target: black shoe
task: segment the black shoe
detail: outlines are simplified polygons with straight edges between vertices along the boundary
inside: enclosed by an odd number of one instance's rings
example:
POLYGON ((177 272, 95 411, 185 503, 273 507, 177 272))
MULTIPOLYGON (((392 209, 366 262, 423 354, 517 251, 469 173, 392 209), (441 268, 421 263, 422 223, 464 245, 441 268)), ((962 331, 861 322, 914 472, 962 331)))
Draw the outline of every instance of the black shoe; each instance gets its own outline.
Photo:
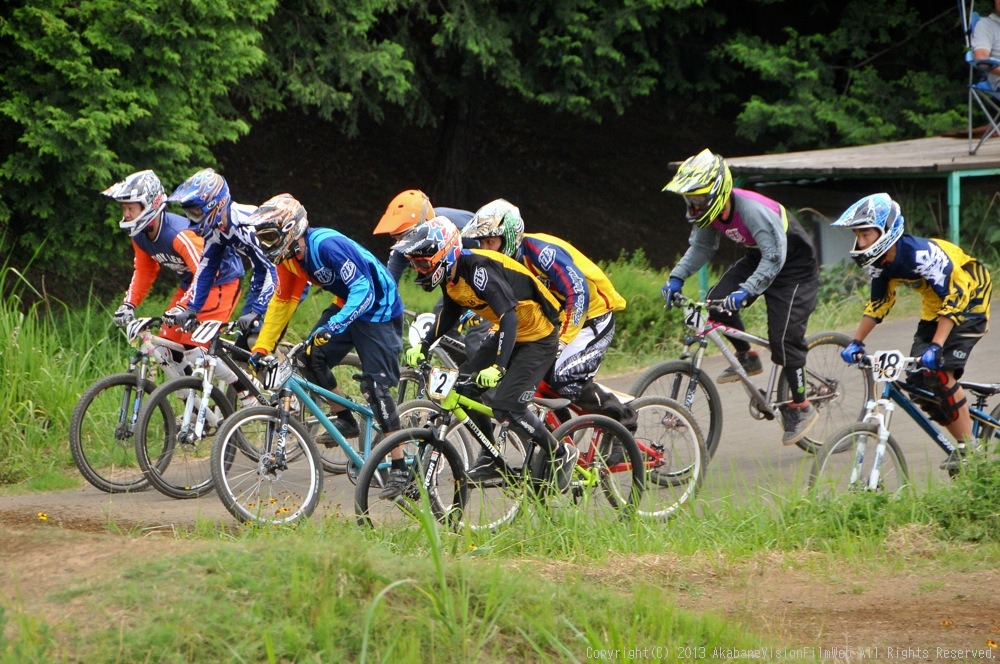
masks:
POLYGON ((794 404, 789 404, 782 408, 782 414, 784 433, 781 441, 786 446, 795 444, 802 439, 819 419, 819 412, 807 401, 803 407, 798 407, 794 404))
POLYGON ((471 482, 478 483, 500 478, 501 476, 501 466, 500 461, 484 451, 481 453, 467 473, 468 478, 471 482))
POLYGON ((390 468, 388 476, 385 485, 379 495, 380 498, 390 500, 400 496, 410 483, 410 473, 408 469, 404 469, 390 468))
MULTIPOLYGON (((346 439, 356 438, 361 434, 355 421, 345 419, 341 417, 331 417, 332 422, 340 434, 346 439)), ((339 445, 333 438, 331 434, 324 427, 319 434, 314 439, 316 444, 328 447, 335 447, 339 445)))
MULTIPOLYGON (((737 353, 737 357, 742 367, 748 376, 752 376, 760 374, 764 371, 761 360, 758 354, 752 350, 745 353, 737 353)), ((716 383, 721 384, 739 381, 739 375, 730 365, 720 374, 716 378, 716 383)))
POLYGON ((946 460, 940 464, 939 469, 948 471, 952 475, 958 472, 961 468, 966 459, 966 447, 958 447, 952 452, 951 452, 946 460))
POLYGON ((620 421, 620 422, 626 429, 629 433, 634 435, 636 433, 638 426, 638 414, 636 410, 627 405, 624 406, 625 412, 620 421))
POLYGON ((569 488, 573 470, 576 465, 579 455, 579 449, 570 444, 561 443, 552 458, 552 476, 559 491, 564 492, 569 488))

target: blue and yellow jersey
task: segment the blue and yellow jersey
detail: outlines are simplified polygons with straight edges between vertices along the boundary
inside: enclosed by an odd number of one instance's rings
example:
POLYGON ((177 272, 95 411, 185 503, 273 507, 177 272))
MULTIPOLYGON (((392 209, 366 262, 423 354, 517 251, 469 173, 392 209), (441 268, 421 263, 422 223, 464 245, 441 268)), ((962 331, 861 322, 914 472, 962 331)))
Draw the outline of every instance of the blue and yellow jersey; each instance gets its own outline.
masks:
POLYGON ((311 228, 306 231, 306 251, 303 259, 291 258, 277 266, 277 286, 266 313, 254 350, 270 352, 296 309, 307 284, 313 283, 334 295, 334 301, 342 308, 327 322, 326 327, 334 333, 341 332, 354 321, 385 322, 402 316, 403 306, 395 284, 384 266, 369 252, 354 241, 331 229, 325 228, 311 228))
POLYGON ((560 313, 560 340, 567 344, 576 337, 586 320, 600 316, 610 311, 624 310, 627 302, 616 290, 606 275, 598 266, 567 242, 550 235, 539 233, 525 234, 520 251, 520 259, 530 272, 544 284, 555 296, 562 306, 560 313))
POLYGON ((951 319, 958 325, 968 320, 988 319, 992 284, 988 270, 956 245, 940 239, 926 239, 903 234, 895 245, 897 254, 892 262, 883 262, 868 268, 872 278, 870 300, 865 307, 864 315, 881 322, 895 304, 896 287, 900 283, 910 286, 920 293, 923 305, 920 318, 931 322, 943 316, 951 319))

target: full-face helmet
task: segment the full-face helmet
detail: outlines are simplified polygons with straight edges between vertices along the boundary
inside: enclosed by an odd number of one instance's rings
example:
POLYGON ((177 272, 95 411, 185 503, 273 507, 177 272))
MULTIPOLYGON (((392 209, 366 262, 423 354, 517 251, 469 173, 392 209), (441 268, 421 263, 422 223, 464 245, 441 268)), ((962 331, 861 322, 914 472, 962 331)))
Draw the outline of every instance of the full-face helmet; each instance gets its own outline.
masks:
POLYGON ((381 219, 372 234, 390 234, 395 235, 403 233, 417 225, 435 217, 434 210, 427 196, 422 191, 411 189, 402 192, 392 199, 381 219))
POLYGON ((898 240, 904 234, 904 220, 898 204, 887 193, 879 193, 864 197, 849 207, 832 226, 854 229, 874 228, 880 235, 876 241, 864 249, 859 249, 857 238, 850 255, 859 266, 866 268, 871 266, 883 256, 898 240))
POLYGON ((732 175, 723 157, 715 154, 706 149, 698 154, 689 158, 682 163, 674 177, 663 189, 683 196, 687 207, 686 218, 691 222, 703 227, 707 226, 721 214, 730 198, 733 187, 732 175))
POLYGON ((447 217, 439 216, 413 228, 391 248, 406 256, 418 274, 415 282, 427 291, 432 291, 446 280, 457 261, 461 250, 461 237, 457 227, 447 217))
POLYGON ((232 202, 227 181, 210 167, 199 171, 177 187, 167 201, 181 204, 185 214, 196 227, 196 233, 205 238, 215 229, 226 230, 222 225, 223 214, 232 202))
POLYGON ((138 203, 142 209, 139 215, 130 220, 126 220, 124 214, 119 223, 120 228, 128 231, 130 237, 134 237, 143 230, 162 212, 166 205, 165 192, 159 179, 152 170, 143 170, 130 175, 123 180, 106 189, 102 193, 120 203, 138 203))
POLYGON ((299 201, 289 194, 285 193, 273 197, 265 202, 252 213, 247 223, 254 228, 256 237, 268 259, 276 265, 293 256, 295 243, 303 236, 308 227, 307 212, 299 201))
POLYGON ((504 199, 497 199, 480 208, 462 231, 462 237, 472 239, 499 237, 503 240, 499 251, 510 257, 515 257, 519 249, 524 236, 524 223, 518 208, 504 199))

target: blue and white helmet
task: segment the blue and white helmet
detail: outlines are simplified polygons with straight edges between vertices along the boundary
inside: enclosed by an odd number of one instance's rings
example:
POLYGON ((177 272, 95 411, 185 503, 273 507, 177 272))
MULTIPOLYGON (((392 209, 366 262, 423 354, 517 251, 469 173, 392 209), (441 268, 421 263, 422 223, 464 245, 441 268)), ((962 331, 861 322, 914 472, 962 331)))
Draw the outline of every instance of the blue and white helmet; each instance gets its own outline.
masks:
POLYGON ((148 226, 154 218, 162 212, 166 205, 165 194, 163 187, 159 179, 152 170, 143 170, 130 175, 123 180, 106 189, 102 193, 120 203, 137 203, 142 207, 142 211, 135 218, 128 220, 123 216, 119 223, 121 229, 128 231, 130 237, 134 237, 148 226))
POLYGON ((859 249, 856 242, 850 253, 853 260, 860 266, 866 268, 870 267, 888 251, 904 233, 904 220, 900 210, 900 206, 885 193, 879 193, 864 197, 849 207, 832 226, 854 229, 872 228, 880 232, 880 238, 864 249, 859 249))
POLYGON ((195 226, 195 230, 200 236, 205 237, 218 227, 224 232, 225 228, 221 227, 223 214, 232 202, 227 181, 210 167, 199 171, 182 183, 167 200, 181 205, 185 214, 195 226))

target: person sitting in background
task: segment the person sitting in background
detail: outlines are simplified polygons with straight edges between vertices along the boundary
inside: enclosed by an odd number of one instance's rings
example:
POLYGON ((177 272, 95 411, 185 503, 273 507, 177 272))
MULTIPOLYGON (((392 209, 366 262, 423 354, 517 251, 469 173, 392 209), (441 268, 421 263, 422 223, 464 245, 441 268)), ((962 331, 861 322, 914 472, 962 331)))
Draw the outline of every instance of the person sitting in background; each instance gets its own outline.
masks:
MULTIPOLYGON (((971 44, 973 51, 973 60, 980 60, 991 59, 1000 60, 1000 0, 994 0, 994 12, 987 16, 982 18, 976 23, 971 36, 971 44)), ((1000 65, 986 71, 988 82, 993 90, 1000 90, 1000 65)))
POLYGON ((841 354, 846 363, 857 363, 865 353, 864 341, 895 305, 896 286, 900 283, 911 285, 921 294, 923 305, 910 353, 929 371, 915 374, 910 378, 937 396, 937 402, 920 404, 933 420, 946 426, 957 442, 957 451, 942 465, 942 469, 955 470, 969 447, 975 445, 972 423, 964 391, 958 381, 963 375, 971 350, 988 331, 992 277, 986 268, 956 245, 940 239, 925 239, 904 233, 905 222, 899 205, 884 192, 862 198, 847 209, 832 226, 851 229, 856 236, 851 255, 858 265, 868 270, 872 278, 870 297, 852 342, 841 354))

